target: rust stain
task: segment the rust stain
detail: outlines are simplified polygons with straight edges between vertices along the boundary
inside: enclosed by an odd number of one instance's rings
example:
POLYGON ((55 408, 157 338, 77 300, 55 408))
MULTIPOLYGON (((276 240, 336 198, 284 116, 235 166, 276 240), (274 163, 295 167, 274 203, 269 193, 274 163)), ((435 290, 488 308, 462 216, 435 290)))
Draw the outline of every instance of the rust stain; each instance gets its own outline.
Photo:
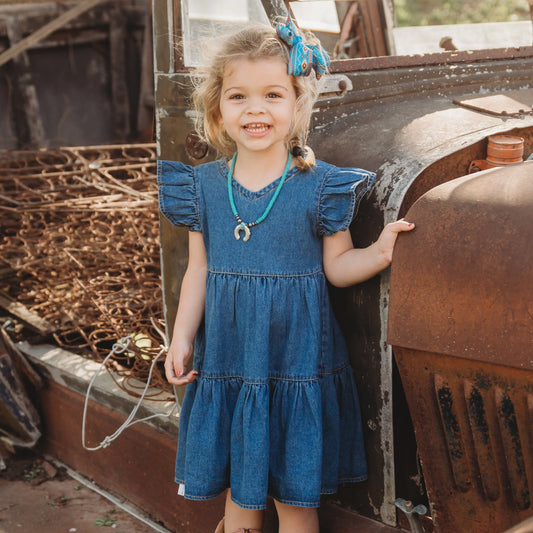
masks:
POLYGON ((522 443, 518 426, 514 403, 508 393, 497 386, 495 392, 498 419, 500 426, 502 442, 505 452, 505 457, 508 470, 508 474, 515 503, 520 510, 528 509, 531 505, 530 494, 526 473, 522 443))
POLYGON ((459 415, 456 407, 454 403, 454 397, 449 385, 441 375, 435 374, 434 379, 437 398, 442 424, 446 438, 446 443, 449 455, 451 467, 456 488, 462 492, 466 492, 471 488, 470 472, 466 461, 465 448, 459 422, 459 415))
POLYGON ((494 456, 484 399, 479 388, 474 385, 470 380, 464 380, 464 387, 465 395, 476 458, 479 470, 483 490, 487 498, 491 501, 496 501, 500 495, 500 483, 494 465, 494 456))

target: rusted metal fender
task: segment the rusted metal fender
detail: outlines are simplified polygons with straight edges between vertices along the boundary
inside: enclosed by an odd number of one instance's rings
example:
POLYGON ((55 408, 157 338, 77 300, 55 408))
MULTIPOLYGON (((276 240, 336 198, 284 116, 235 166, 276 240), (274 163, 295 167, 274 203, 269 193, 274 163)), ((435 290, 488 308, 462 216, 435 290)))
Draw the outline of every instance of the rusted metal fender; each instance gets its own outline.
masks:
POLYGON ((489 362, 533 371, 533 363, 530 351, 533 344, 533 265, 531 261, 531 244, 533 240, 533 161, 485 171, 451 181, 436 187, 421 197, 408 212, 407 219, 417 224, 413 234, 400 239, 393 260, 390 301, 388 341, 393 345, 489 362))
MULTIPOLYGON (((471 533, 502 532, 533 515, 533 356, 533 266, 530 253, 533 236, 533 161, 481 172, 437 186, 418 199, 406 215, 417 225, 414 231, 399 238, 394 254, 391 272, 388 342, 392 345, 412 418, 436 533, 467 531, 471 533)), ((526 522, 524 532, 530 531, 531 523, 526 522)))

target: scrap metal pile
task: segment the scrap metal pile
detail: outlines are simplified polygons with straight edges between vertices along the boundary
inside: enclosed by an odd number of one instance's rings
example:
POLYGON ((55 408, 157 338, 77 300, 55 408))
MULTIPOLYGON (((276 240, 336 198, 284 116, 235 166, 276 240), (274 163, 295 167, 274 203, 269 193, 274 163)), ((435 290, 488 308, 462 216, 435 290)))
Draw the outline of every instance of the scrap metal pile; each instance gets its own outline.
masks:
MULTIPOLYGON (((145 380, 154 356, 158 353, 162 340, 151 321, 164 331, 159 258, 159 232, 157 198, 155 144, 131 145, 0 152, 0 305, 8 309, 12 304, 23 309, 40 332, 50 334, 58 345, 67 350, 101 360, 119 339, 131 335, 135 341, 134 350, 115 357, 111 366, 128 379, 120 380, 123 387, 135 396, 140 389, 130 377, 145 380)), ((167 387, 161 369, 157 367, 151 382, 162 390, 167 387)))

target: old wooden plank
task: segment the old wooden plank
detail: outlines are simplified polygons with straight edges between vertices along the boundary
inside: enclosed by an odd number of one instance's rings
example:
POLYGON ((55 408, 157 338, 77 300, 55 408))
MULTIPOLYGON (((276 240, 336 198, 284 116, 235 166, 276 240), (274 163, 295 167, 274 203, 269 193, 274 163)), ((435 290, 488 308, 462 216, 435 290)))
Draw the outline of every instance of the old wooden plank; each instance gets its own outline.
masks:
POLYGON ((110 64, 112 99, 113 121, 113 133, 116 141, 125 141, 130 133, 129 104, 129 98, 127 82, 126 61, 126 12, 119 6, 115 6, 113 9, 109 27, 110 43, 110 64))
MULTIPOLYGON (((0 0, 0 6, 17 6, 21 4, 41 4, 50 3, 50 0, 0 0)), ((54 3, 63 3, 72 2, 72 0, 54 0, 54 3)))
POLYGON ((153 55, 152 18, 150 5, 146 10, 145 17, 143 40, 140 88, 137 115, 137 134, 140 139, 148 141, 153 139, 154 103, 154 78, 153 55))
POLYGON ((0 67, 34 44, 52 33, 74 18, 103 1, 104 0, 85 0, 42 27, 27 37, 14 44, 7 50, 0 55, 0 67))
MULTIPOLYGON (((29 60, 27 53, 23 51, 13 58, 11 67, 12 80, 16 90, 13 97, 14 101, 12 120, 14 121, 17 134, 18 143, 20 147, 44 147, 45 136, 36 89, 32 77, 29 60)), ((6 26, 9 42, 13 47, 21 41, 21 34, 18 17, 6 17, 6 26)))
MULTIPOLYGON (((105 39, 108 39, 109 10, 107 6, 103 4, 88 11, 78 17, 67 22, 60 28, 49 35, 32 44, 27 50, 32 50, 36 48, 40 48, 45 43, 58 40, 57 35, 66 33, 70 42, 71 36, 79 37, 81 33, 85 33, 93 30, 101 32, 105 32, 105 39)), ((4 21, 6 17, 12 16, 16 16, 20 17, 20 29, 24 36, 28 36, 60 15, 65 10, 54 3, 50 3, 39 6, 36 6, 32 9, 21 7, 17 9, 13 7, 9 9, 0 7, 0 36, 5 38, 6 34, 4 21)), ((139 27, 142 22, 142 18, 134 12, 136 14, 130 13, 134 23, 139 27)), ((0 51, 4 52, 6 48, 2 48, 0 51)))
POLYGON ((1 295, 0 296, 0 307, 4 308, 9 314, 24 322, 24 324, 41 335, 46 336, 53 332, 53 326, 18 302, 13 301, 1 295))
POLYGON ((370 18, 369 20, 370 30, 372 34, 376 49, 376 55, 380 56, 387 55, 387 50, 384 33, 383 22, 381 18, 380 9, 377 1, 371 1, 368 6, 370 18))

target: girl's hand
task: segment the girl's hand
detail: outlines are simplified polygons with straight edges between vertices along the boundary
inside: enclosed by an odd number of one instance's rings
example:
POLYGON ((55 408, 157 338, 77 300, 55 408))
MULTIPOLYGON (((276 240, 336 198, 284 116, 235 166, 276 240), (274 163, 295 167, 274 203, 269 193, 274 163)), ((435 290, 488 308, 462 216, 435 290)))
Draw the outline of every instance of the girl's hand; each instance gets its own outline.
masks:
POLYGON ((387 224, 384 228, 375 244, 379 254, 381 255, 388 266, 392 261, 392 256, 398 233, 405 231, 411 231, 416 226, 412 223, 408 222, 403 219, 398 220, 398 221, 387 224))
POLYGON ((392 260, 392 252, 399 232, 412 230, 415 225, 402 219, 395 222, 387 224, 376 241, 366 248, 354 248, 349 230, 336 232, 333 236, 324 237, 323 256, 324 271, 329 282, 333 285, 339 287, 347 287, 368 280, 389 266, 392 260))
POLYGON ((166 377, 169 383, 175 385, 186 385, 192 382, 196 379, 198 372, 193 370, 185 374, 187 364, 193 353, 193 344, 189 342, 182 342, 178 340, 173 341, 166 356, 165 365, 165 371, 166 377))

